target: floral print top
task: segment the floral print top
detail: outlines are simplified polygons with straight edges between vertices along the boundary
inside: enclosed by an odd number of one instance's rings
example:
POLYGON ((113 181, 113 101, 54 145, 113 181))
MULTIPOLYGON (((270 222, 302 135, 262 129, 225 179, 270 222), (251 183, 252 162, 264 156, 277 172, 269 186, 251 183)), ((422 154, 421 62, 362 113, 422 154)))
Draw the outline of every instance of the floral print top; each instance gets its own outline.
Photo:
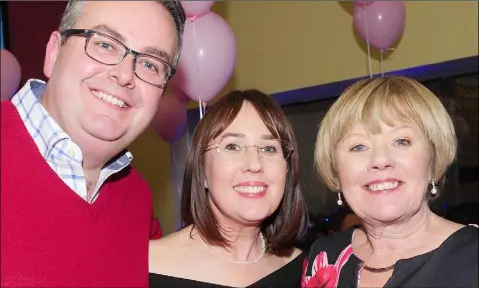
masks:
MULTIPOLYGON (((310 276, 305 275, 302 279, 302 288, 313 287, 337 287, 339 282, 340 272, 350 257, 353 253, 352 246, 348 245, 340 254, 336 260, 334 264, 329 264, 327 252, 321 251, 315 258, 312 265, 311 270, 310 276)), ((306 267, 307 263, 305 260, 304 264, 303 269, 306 273, 306 267)))
MULTIPOLYGON (((391 277, 383 287, 479 287, 479 249, 478 225, 468 225, 451 234, 438 248, 426 253, 407 259, 397 261, 391 277)), ((301 288, 359 287, 359 274, 361 267, 361 260, 355 256, 351 245, 355 227, 335 235, 319 239, 312 246, 303 264, 301 288)))

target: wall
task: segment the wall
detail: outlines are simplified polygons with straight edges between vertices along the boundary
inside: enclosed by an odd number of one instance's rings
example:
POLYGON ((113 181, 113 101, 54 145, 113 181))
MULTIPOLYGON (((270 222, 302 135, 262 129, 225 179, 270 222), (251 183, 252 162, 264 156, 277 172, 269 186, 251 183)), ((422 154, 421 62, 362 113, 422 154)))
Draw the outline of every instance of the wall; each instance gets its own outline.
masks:
POLYGON ((22 77, 21 86, 28 78, 46 79, 43 73, 43 66, 45 53, 45 49, 51 33, 58 28, 62 14, 67 3, 63 1, 46 2, 48 1, 28 2, 18 2, 10 1, 7 6, 8 14, 8 31, 10 43, 10 49, 14 54, 19 62, 22 69, 22 77))
MULTIPOLYGON (((228 2, 227 15, 238 39, 238 62, 234 77, 235 88, 256 87, 272 93, 362 76, 367 74, 366 57, 363 40, 358 39, 354 33, 353 27, 352 6, 350 2, 316 1, 272 1, 257 3, 246 1, 228 2)), ((478 3, 462 1, 406 1, 407 14, 405 32, 397 49, 385 63, 386 70, 396 70, 429 63, 434 63, 478 54, 478 3)), ((377 61, 374 65, 374 73, 379 71, 377 61)))
MULTIPOLYGON (((355 36, 352 26, 351 4, 347 2, 307 1, 277 1, 273 2, 241 1, 217 2, 214 6, 214 10, 224 17, 231 25, 237 38, 238 48, 237 66, 233 77, 224 92, 234 88, 242 89, 254 87, 272 93, 362 76, 367 73, 365 47, 362 41, 355 36)), ((444 2, 408 1, 405 32, 397 49, 384 64, 387 71, 394 70, 470 56, 478 54, 478 3, 458 1, 444 2)), ((51 30, 56 28, 64 4, 60 2, 38 2, 34 3, 10 2, 9 13, 12 47, 20 51, 20 55, 15 51, 24 70, 23 75, 43 77, 42 71, 44 50, 51 30)), ((170 163, 168 145, 162 141, 149 129, 130 147, 135 156, 134 164, 143 174, 154 191, 156 215, 160 218, 165 232, 174 231, 174 214, 170 163)), ((377 64, 373 72, 379 72, 377 64)))

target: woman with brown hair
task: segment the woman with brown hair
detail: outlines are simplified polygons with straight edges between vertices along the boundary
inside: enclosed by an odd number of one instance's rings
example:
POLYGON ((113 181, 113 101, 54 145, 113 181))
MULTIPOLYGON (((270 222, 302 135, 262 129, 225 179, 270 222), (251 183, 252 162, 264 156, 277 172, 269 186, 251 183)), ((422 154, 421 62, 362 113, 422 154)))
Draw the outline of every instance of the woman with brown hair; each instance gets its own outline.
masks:
POLYGON ((293 246, 306 227, 307 208, 300 190, 297 145, 292 128, 281 108, 268 96, 256 90, 233 91, 214 104, 198 125, 194 133, 185 169, 181 206, 184 229, 149 244, 150 287, 299 287, 303 254, 293 246))

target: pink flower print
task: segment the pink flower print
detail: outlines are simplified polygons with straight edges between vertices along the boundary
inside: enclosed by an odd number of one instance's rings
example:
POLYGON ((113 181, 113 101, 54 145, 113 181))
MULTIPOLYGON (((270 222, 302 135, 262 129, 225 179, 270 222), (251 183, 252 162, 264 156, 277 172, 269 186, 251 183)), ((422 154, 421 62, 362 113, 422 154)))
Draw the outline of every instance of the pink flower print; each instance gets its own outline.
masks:
POLYGON ((340 271, 353 253, 354 252, 350 244, 341 252, 337 260, 334 265, 329 265, 327 252, 321 251, 315 258, 312 267, 311 272, 311 276, 307 276, 308 263, 306 258, 303 265, 303 277, 301 285, 302 288, 326 288, 337 287, 339 280, 340 271))

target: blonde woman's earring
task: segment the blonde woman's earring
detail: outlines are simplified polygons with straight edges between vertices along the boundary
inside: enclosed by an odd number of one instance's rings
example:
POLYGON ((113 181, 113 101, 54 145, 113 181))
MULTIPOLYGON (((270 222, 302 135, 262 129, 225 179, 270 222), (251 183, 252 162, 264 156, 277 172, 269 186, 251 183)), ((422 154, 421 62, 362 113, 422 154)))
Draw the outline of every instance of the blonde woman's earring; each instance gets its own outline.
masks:
POLYGON ((435 196, 436 195, 438 191, 436 185, 435 186, 435 181, 433 180, 431 180, 431 183, 432 187, 430 191, 433 196, 435 196))
POLYGON ((343 202, 341 198, 341 194, 342 193, 338 192, 338 198, 337 203, 340 207, 343 203, 343 202))

